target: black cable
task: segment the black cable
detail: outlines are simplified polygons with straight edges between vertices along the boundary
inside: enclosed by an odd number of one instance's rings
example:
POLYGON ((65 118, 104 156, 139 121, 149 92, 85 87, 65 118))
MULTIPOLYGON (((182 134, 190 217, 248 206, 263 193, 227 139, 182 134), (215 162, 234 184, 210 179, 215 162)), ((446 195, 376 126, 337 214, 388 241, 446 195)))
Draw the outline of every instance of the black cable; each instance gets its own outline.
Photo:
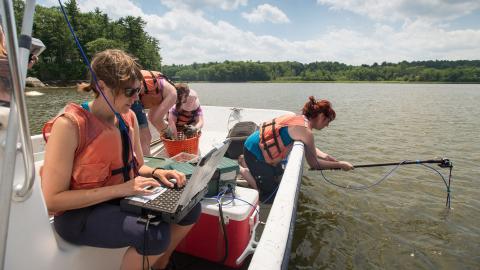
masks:
POLYGON ((436 169, 428 165, 422 164, 420 164, 426 167, 431 169, 441 176, 442 179, 445 185, 447 192, 446 205, 450 210, 451 206, 451 188, 450 190, 451 184, 451 178, 453 167, 450 163, 449 170, 449 175, 448 184, 443 174, 441 173, 436 169))
MULTIPOLYGON (((355 186, 345 186, 337 184, 330 180, 323 174, 323 170, 319 168, 321 168, 321 166, 315 151, 313 154, 317 166, 320 171, 321 174, 325 181, 335 186, 346 189, 359 190, 363 190, 368 189, 381 183, 382 182, 397 169, 401 165, 406 162, 410 162, 407 160, 403 161, 399 163, 391 170, 379 180, 378 181, 374 183, 369 185, 355 186)), ((306 147, 304 148, 312 154, 312 151, 306 147)))
POLYGON ((222 205, 221 200, 223 196, 218 199, 219 211, 219 213, 222 227, 224 238, 225 250, 223 259, 219 262, 222 264, 224 264, 228 257, 229 252, 228 245, 228 238, 225 223, 223 215, 222 205))
POLYGON ((146 255, 145 257, 146 251, 146 239, 147 227, 145 223, 144 234, 144 239, 143 239, 144 241, 142 249, 143 254, 142 255, 142 264, 141 268, 142 270, 145 269, 145 263, 146 255))
POLYGON ((145 255, 148 250, 148 241, 147 234, 150 222, 150 216, 147 216, 147 220, 145 224, 144 235, 143 251, 142 262, 142 270, 145 269, 145 260, 147 264, 147 269, 150 269, 149 259, 147 255, 145 255))
MULTIPOLYGON (((450 210, 451 202, 451 191, 450 187, 451 183, 451 177, 453 166, 449 160, 443 159, 440 165, 442 167, 448 167, 450 168, 448 184, 443 174, 436 169, 430 166, 425 164, 425 162, 417 161, 404 160, 397 164, 395 163, 376 164, 360 165, 360 167, 368 167, 392 165, 397 165, 392 169, 379 180, 370 185, 354 186, 345 186, 337 184, 330 180, 323 174, 323 170, 320 169, 320 172, 325 181, 335 186, 346 189, 359 190, 363 190, 368 189, 377 185, 384 181, 389 176, 402 165, 415 164, 422 165, 434 171, 440 175, 446 187, 447 193, 446 205, 450 210), (446 164, 444 162, 445 160, 449 163, 446 164)), ((314 155, 317 167, 321 169, 320 163, 318 160, 316 153, 314 155)), ((438 161, 430 160, 426 163, 436 163, 438 161)), ((304 148, 308 151, 311 150, 306 147, 304 148)))
POLYGON ((381 179, 374 183, 369 185, 353 186, 347 185, 349 186, 345 186, 337 184, 330 180, 323 174, 323 170, 320 170, 321 174, 325 181, 335 186, 346 189, 359 190, 363 190, 368 189, 377 185, 386 180, 388 176, 389 176, 405 162, 408 162, 406 161, 402 161, 395 167, 382 177, 381 179))

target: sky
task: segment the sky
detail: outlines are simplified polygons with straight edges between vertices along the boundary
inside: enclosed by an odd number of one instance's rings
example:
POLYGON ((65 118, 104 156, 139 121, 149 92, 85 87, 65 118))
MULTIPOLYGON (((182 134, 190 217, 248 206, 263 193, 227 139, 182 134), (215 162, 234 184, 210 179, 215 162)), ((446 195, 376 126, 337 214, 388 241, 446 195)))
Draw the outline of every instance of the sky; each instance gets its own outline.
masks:
MULTIPOLYGON (((334 61, 354 65, 388 62, 431 60, 480 60, 480 0, 285 0, 281 1, 257 0, 76 0, 82 12, 92 11, 97 7, 114 19, 126 16, 141 16, 146 22, 146 31, 160 41, 162 63, 167 65, 230 61, 296 61, 304 63, 319 61, 334 61)), ((56 0, 41 0, 37 3, 44 6, 59 5, 56 0)))

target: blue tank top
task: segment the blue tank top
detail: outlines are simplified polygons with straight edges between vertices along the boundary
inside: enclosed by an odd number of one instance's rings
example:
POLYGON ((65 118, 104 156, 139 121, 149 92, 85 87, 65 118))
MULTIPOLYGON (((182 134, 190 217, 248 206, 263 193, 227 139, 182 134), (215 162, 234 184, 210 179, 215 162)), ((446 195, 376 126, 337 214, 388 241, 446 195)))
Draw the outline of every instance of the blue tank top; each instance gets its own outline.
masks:
POLYGON ((89 101, 86 101, 82 103, 81 106, 82 108, 90 112, 90 108, 88 102, 89 101))
MULTIPOLYGON (((259 146, 260 138, 259 134, 259 130, 257 130, 257 131, 251 134, 247 139, 244 144, 244 147, 249 150, 252 154, 254 154, 257 159, 258 160, 263 161, 265 160, 261 152, 261 150, 259 146)), ((288 127, 283 127, 281 128, 280 129, 280 136, 284 145, 287 146, 292 143, 293 143, 293 139, 290 136, 288 132, 288 127)))

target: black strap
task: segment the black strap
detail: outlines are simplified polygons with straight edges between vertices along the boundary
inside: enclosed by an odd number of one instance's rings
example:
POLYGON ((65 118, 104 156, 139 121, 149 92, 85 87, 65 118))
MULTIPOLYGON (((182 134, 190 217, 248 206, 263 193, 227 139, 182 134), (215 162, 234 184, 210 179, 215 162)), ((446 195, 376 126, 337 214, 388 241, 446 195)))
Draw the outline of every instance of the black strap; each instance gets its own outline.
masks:
POLYGON ((156 77, 152 71, 149 71, 150 75, 151 74, 154 86, 157 86, 155 87, 156 91, 156 94, 160 93, 159 92, 159 83, 157 81, 156 77))
POLYGON ((278 140, 275 128, 275 118, 272 122, 272 133, 274 140, 275 143, 274 144, 277 148, 278 152, 282 152, 281 151, 278 140))
POLYGON ((111 173, 112 176, 115 175, 125 172, 123 171, 125 170, 129 172, 133 167, 133 161, 134 163, 133 159, 127 166, 123 166, 119 168, 112 170, 111 173))
POLYGON ((175 84, 169 77, 162 73, 161 75, 160 73, 160 77, 162 77, 164 79, 175 88, 176 88, 175 85, 175 84))
MULTIPOLYGON (((126 181, 130 180, 130 174, 129 176, 130 168, 129 157, 130 153, 130 149, 128 133, 129 128, 128 125, 124 131, 119 128, 121 136, 122 144, 122 156, 124 167, 120 168, 121 172, 123 175, 124 181, 126 181)), ((132 157, 132 162, 134 162, 134 160, 132 157)), ((112 170, 112 174, 113 176, 113 172, 112 170)))
POLYGON ((190 119, 191 117, 192 119, 192 115, 193 117, 196 111, 189 112, 189 111, 180 110, 180 112, 178 112, 179 115, 190 119))
POLYGON ((146 83, 146 81, 144 78, 143 82, 144 86, 144 93, 147 94, 148 94, 148 90, 149 92, 148 87, 146 83))
POLYGON ((281 150, 277 136, 277 134, 275 129, 275 125, 276 123, 274 118, 270 123, 264 123, 262 126, 262 136, 263 146, 265 150, 270 158, 271 159, 273 159, 273 155, 270 150, 271 147, 276 147, 279 153, 281 152, 281 150), (265 136, 265 130, 267 126, 271 126, 272 130, 272 134, 274 141, 272 144, 268 145, 267 143, 267 139, 265 136))
MULTIPOLYGON (((265 131, 266 127, 272 125, 272 123, 267 124, 265 123, 263 123, 262 128, 261 135, 262 133, 262 138, 263 146, 265 150, 270 158, 271 159, 273 159, 273 156, 269 149, 270 147, 266 142, 267 140, 265 136, 265 131)), ((273 118, 272 122, 275 120, 273 118)))

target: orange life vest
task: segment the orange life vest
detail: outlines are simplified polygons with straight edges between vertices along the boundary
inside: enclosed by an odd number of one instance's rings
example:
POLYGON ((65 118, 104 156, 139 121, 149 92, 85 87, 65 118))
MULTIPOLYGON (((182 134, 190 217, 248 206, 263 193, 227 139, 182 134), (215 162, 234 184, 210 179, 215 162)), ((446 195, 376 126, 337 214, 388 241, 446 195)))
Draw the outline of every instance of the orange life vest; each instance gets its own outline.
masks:
POLYGON ((142 85, 143 83, 143 88, 139 96, 140 100, 142 103, 144 108, 148 109, 158 105, 161 103, 164 97, 163 95, 164 85, 166 81, 164 75, 157 71, 153 71, 141 70, 142 76, 143 74, 143 78, 142 85))
POLYGON ((183 129, 184 126, 187 125, 194 123, 196 114, 196 110, 194 111, 187 111, 180 109, 178 112, 178 114, 176 124, 177 130, 179 129, 183 129))
POLYGON ((259 133, 260 140, 259 142, 259 146, 266 163, 273 165, 277 164, 282 160, 286 158, 291 149, 293 144, 286 146, 284 145, 280 135, 280 130, 282 127, 293 126, 302 126, 308 128, 308 120, 302 115, 283 115, 285 116, 278 117, 269 122, 265 122, 261 125, 259 133))
MULTIPOLYGON (((45 140, 47 141, 54 123, 59 116, 64 116, 73 121, 77 125, 79 135, 77 148, 75 154, 70 184, 70 189, 74 190, 83 189, 90 189, 123 183, 125 177, 131 178, 134 176, 133 169, 133 163, 137 160, 131 158, 132 154, 130 152, 128 165, 124 167, 124 162, 122 156, 122 139, 118 128, 114 126, 108 125, 98 119, 91 113, 74 103, 70 103, 65 108, 63 113, 57 116, 45 124, 42 131, 45 140)), ((129 136, 133 141, 134 128, 133 128, 135 120, 133 110, 127 113, 122 115, 122 117, 129 128, 129 136)))

